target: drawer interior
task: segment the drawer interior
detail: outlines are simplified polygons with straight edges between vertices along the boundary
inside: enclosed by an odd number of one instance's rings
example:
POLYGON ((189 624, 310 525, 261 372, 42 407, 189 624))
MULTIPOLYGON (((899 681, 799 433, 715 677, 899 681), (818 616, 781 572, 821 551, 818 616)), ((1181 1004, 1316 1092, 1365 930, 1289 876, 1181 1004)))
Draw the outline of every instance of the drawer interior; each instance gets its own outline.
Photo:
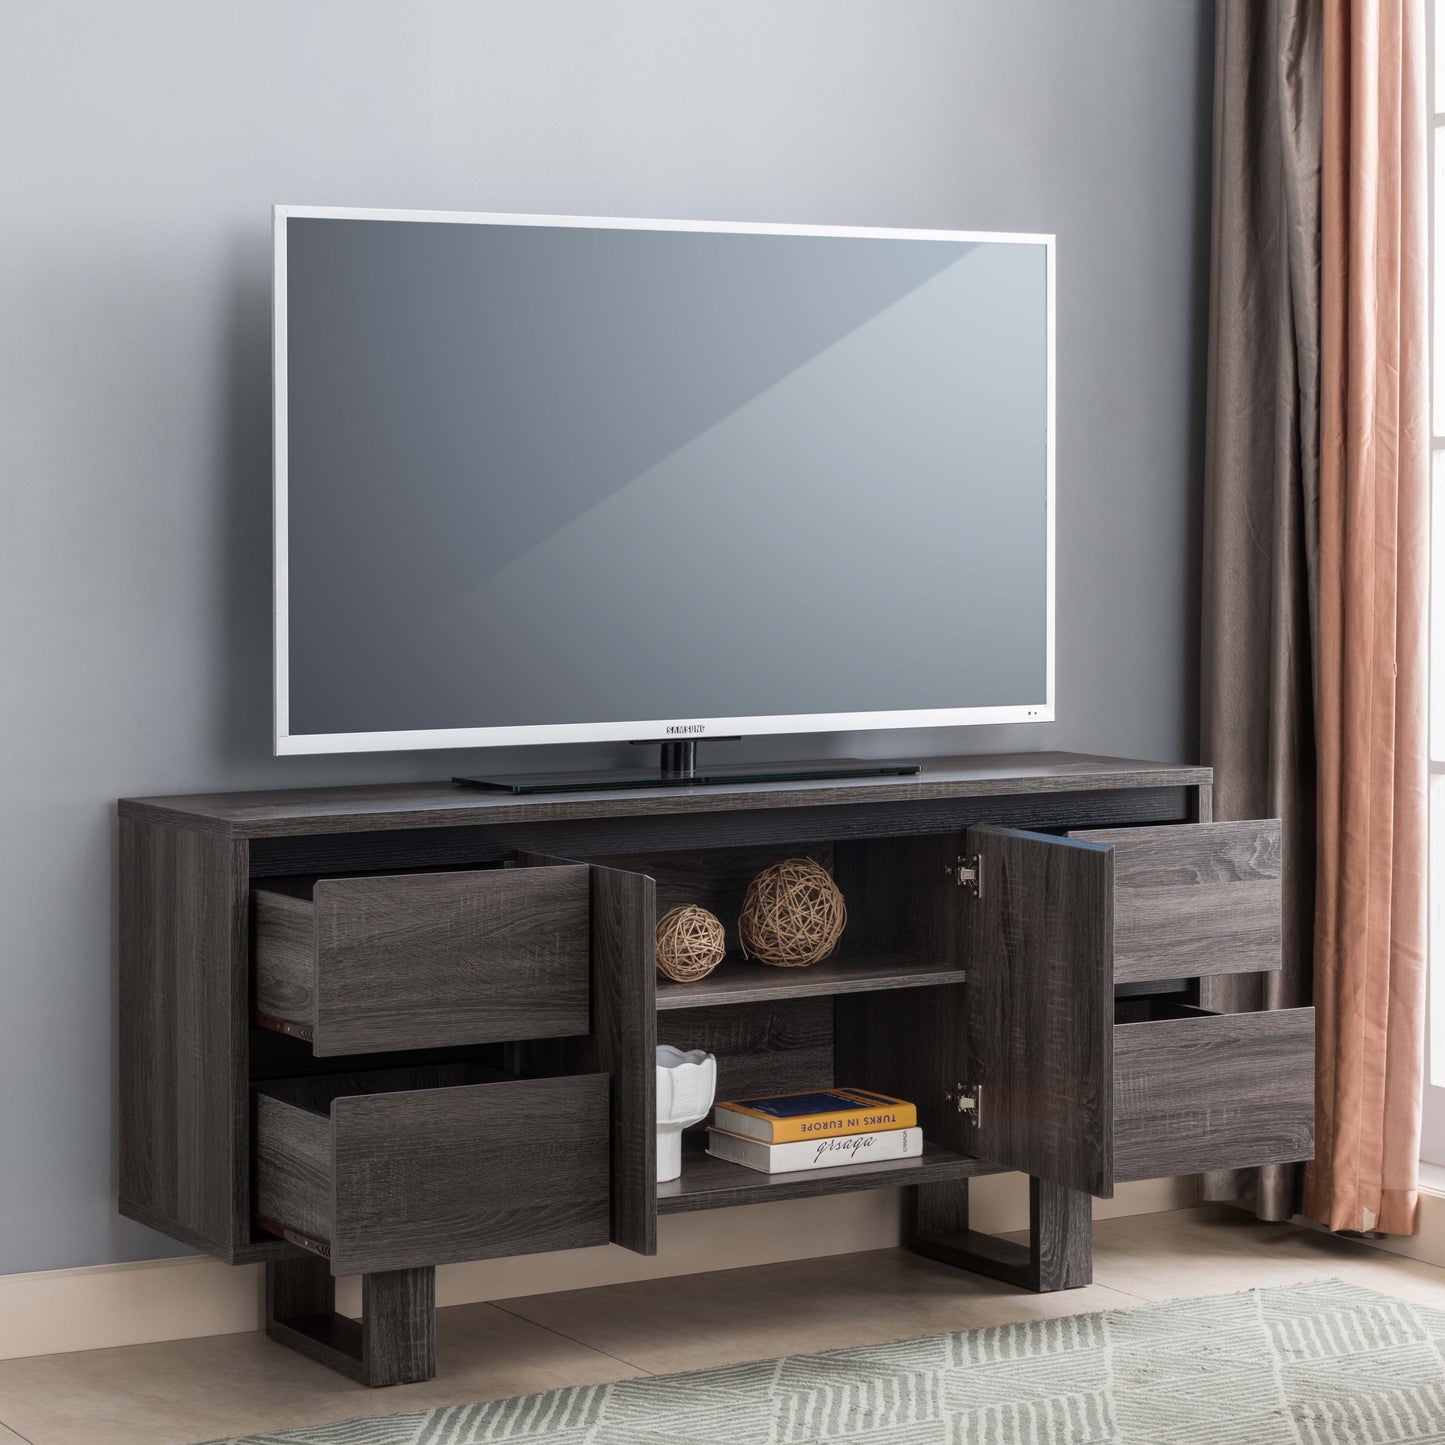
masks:
POLYGON ((1115 1024, 1139 1024, 1215 1016, 1197 1005, 1189 992, 1183 990, 1173 993, 1160 995, 1116 996, 1114 1002, 1115 1024))
POLYGON ((512 1076, 497 1067, 466 1061, 459 1061, 376 1070, 362 1070, 269 1080, 256 1086, 256 1095, 282 1104, 291 1109, 329 1119, 333 1101, 345 1097, 361 1097, 410 1091, 512 1081, 512 1076))

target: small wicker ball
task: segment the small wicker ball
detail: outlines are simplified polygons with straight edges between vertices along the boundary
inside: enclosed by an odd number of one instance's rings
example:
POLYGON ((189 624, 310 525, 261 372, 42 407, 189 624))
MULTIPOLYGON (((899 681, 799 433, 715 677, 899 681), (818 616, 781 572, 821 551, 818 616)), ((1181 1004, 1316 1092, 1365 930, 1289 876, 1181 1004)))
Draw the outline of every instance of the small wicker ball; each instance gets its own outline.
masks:
POLYGON ((697 905, 690 904, 673 907, 659 919, 656 926, 656 966, 659 973, 677 982, 696 982, 708 974, 724 959, 725 937, 723 925, 711 912, 697 905))
POLYGON ((844 898, 828 870, 809 858, 791 858, 768 866, 752 880, 746 893, 738 923, 744 955, 778 967, 803 967, 822 960, 832 954, 844 929, 847 917, 844 898))

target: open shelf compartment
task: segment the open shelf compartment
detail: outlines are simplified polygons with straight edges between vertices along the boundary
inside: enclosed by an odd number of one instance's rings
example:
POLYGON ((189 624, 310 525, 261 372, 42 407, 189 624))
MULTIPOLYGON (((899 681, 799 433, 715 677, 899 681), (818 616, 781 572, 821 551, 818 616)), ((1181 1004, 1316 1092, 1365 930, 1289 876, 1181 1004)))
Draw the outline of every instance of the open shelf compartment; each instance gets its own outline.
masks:
POLYGON ((715 1006, 778 999, 824 996, 961 983, 967 978, 963 967, 949 962, 896 954, 850 954, 841 953, 805 968, 778 968, 735 957, 726 958, 713 972, 695 983, 679 983, 658 977, 655 1005, 659 1011, 715 1006))
POLYGON ((705 1149, 705 1135, 684 1138, 682 1174, 678 1179, 657 1185, 658 1214, 680 1213, 745 1204, 954 1180, 1002 1172, 998 1167, 926 1141, 921 1157, 912 1160, 878 1161, 835 1168, 771 1175, 710 1156, 705 1149))
POLYGON ((836 1087, 860 1087, 914 1102, 925 1141, 922 1156, 771 1175, 707 1155, 705 1127, 684 1136, 681 1176, 655 1186, 656 1215, 864 1190, 949 1183, 1000 1171, 977 1156, 972 1120, 957 1109, 958 1068, 964 1025, 964 901, 953 871, 960 839, 931 836, 829 843, 789 851, 815 858, 831 869, 846 899, 850 919, 837 955, 806 968, 777 968, 741 959, 736 952, 736 920, 743 892, 757 869, 788 854, 774 847, 633 861, 657 879, 659 913, 675 902, 697 901, 723 919, 731 954, 710 976, 693 985, 656 980, 655 1041, 714 1054, 718 1061, 717 1099, 721 1101, 836 1087))
POLYGON ((679 904, 693 903, 709 909, 723 922, 728 950, 724 960, 702 980, 682 984, 658 975, 655 1006, 659 1012, 957 984, 965 982, 961 941, 947 905, 956 899, 948 865, 958 846, 954 839, 866 839, 799 846, 706 850, 621 860, 622 865, 656 877, 658 915, 679 904), (808 967, 776 967, 743 957, 736 924, 748 883, 762 868, 787 856, 808 856, 832 872, 848 905, 848 922, 835 954, 808 967))

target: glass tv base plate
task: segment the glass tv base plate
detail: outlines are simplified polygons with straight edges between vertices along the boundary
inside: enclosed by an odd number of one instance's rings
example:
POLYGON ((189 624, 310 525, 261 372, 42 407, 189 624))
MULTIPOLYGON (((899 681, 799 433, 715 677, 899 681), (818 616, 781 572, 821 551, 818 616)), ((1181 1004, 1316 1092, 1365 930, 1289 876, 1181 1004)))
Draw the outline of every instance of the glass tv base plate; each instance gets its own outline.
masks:
POLYGON ((525 774, 504 774, 487 777, 456 777, 452 780, 459 786, 516 794, 702 786, 728 784, 915 775, 922 770, 919 763, 842 759, 773 763, 698 765, 695 774, 683 776, 662 776, 658 770, 642 768, 525 774))

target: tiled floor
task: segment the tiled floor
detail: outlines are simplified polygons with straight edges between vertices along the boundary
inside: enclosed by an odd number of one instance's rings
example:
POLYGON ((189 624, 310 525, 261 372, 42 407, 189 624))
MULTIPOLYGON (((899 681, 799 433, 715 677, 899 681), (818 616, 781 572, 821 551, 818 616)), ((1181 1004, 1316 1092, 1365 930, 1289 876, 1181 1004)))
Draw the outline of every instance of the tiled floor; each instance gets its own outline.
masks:
POLYGON ((1263 1225, 1223 1206, 1101 1221, 1095 1227, 1095 1284, 1086 1289, 1042 1296, 1020 1292, 893 1250, 452 1308, 439 1315, 439 1376, 431 1382, 376 1392, 356 1386, 258 1335, 248 1334, 0 1362, 0 1445, 179 1445, 221 1436, 547 1389, 1045 1316, 1128 1306, 1145 1301, 1336 1276, 1401 1297, 1445 1307, 1445 1270, 1302 1229, 1263 1225))

